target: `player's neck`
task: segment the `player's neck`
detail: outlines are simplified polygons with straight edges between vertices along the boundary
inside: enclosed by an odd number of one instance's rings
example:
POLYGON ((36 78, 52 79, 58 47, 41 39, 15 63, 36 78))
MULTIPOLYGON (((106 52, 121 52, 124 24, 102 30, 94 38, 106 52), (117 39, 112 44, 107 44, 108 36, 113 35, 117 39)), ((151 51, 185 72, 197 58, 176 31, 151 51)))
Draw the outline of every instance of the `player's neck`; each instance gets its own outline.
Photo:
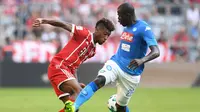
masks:
POLYGON ((132 20, 132 24, 136 24, 137 22, 137 20, 132 20))
POLYGON ((137 23, 137 22, 138 21, 135 20, 131 21, 132 22, 128 25, 127 26, 127 27, 131 27, 133 25, 137 23))

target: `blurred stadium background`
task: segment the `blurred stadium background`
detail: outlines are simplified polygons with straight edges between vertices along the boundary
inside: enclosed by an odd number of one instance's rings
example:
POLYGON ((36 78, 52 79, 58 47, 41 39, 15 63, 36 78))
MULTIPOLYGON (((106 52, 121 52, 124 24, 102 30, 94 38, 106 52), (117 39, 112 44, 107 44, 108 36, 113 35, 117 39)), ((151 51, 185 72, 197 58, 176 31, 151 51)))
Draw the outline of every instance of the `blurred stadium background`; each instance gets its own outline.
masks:
MULTIPOLYGON (((95 22, 102 17, 106 17, 112 19, 116 26, 116 30, 105 44, 97 47, 97 52, 96 56, 85 63, 77 70, 77 74, 81 82, 87 83, 96 77, 98 70, 102 67, 104 62, 112 56, 116 50, 118 45, 122 28, 117 21, 116 9, 119 4, 125 1, 129 1, 135 6, 138 19, 142 19, 151 25, 152 29, 155 34, 158 41, 161 52, 161 56, 157 59, 147 64, 144 74, 142 76, 141 85, 133 96, 129 106, 133 112, 200 112, 200 89, 198 88, 200 85, 200 0, 0 0, 0 112, 55 112, 62 108, 62 103, 58 101, 51 87, 47 78, 47 70, 48 64, 54 54, 58 52, 67 42, 70 38, 69 33, 61 29, 46 25, 40 28, 32 28, 32 24, 35 19, 39 17, 54 18, 84 26, 93 31, 95 22)), ((101 90, 87 103, 81 108, 81 112, 91 112, 95 110, 97 112, 107 112, 106 103, 108 97, 115 93, 115 89, 110 86, 101 90)))

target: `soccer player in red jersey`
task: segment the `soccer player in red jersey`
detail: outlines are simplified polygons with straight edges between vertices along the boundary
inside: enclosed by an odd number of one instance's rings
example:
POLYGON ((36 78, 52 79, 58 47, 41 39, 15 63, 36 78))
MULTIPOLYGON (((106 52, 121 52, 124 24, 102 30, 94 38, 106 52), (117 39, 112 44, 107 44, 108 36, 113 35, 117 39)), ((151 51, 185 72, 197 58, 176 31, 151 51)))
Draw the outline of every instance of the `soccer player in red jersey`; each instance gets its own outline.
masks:
MULTIPOLYGON (((93 57, 95 54, 96 45, 97 43, 101 45, 107 40, 111 33, 115 29, 113 23, 109 20, 105 18, 100 19, 96 24, 95 28, 95 32, 91 32, 86 28, 81 26, 77 26, 73 24, 56 20, 43 18, 39 18, 34 21, 33 26, 34 27, 38 27, 42 24, 49 24, 53 26, 59 27, 71 32, 72 36, 72 37, 63 49, 57 54, 52 59, 48 68, 48 77, 54 89, 56 94, 60 100, 62 100, 65 105, 72 105, 75 99, 81 90, 82 89, 75 76, 75 71, 79 66, 81 64, 86 60, 89 58, 93 57)), ((65 112, 70 111, 66 106, 64 110, 63 108, 60 112, 65 112)))

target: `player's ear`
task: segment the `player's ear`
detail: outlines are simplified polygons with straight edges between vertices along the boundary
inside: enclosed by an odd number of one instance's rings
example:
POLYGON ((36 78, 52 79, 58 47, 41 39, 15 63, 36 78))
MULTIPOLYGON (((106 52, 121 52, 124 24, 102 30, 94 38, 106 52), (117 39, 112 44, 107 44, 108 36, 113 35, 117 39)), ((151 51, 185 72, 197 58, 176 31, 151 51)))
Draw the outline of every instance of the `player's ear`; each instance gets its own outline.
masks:
POLYGON ((96 31, 98 31, 102 30, 102 26, 98 25, 96 28, 96 31))
POLYGON ((96 25, 95 30, 96 31, 98 31, 98 27, 96 25))
POLYGON ((97 33, 99 31, 98 27, 96 27, 95 30, 97 33))

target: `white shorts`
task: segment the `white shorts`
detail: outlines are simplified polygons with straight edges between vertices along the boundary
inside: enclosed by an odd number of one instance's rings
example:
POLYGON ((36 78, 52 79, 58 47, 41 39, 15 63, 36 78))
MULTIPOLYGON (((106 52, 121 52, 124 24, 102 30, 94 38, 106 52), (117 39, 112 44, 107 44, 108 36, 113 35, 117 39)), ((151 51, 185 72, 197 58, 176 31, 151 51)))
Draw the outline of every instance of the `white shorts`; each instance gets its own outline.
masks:
POLYGON ((127 106, 131 97, 135 90, 138 85, 139 85, 140 79, 141 76, 134 76, 130 75, 122 70, 121 69, 113 60, 108 60, 105 64, 101 70, 99 70, 98 75, 104 76, 106 79, 105 85, 109 84, 110 83, 116 82, 117 90, 117 103, 122 106, 127 106))

